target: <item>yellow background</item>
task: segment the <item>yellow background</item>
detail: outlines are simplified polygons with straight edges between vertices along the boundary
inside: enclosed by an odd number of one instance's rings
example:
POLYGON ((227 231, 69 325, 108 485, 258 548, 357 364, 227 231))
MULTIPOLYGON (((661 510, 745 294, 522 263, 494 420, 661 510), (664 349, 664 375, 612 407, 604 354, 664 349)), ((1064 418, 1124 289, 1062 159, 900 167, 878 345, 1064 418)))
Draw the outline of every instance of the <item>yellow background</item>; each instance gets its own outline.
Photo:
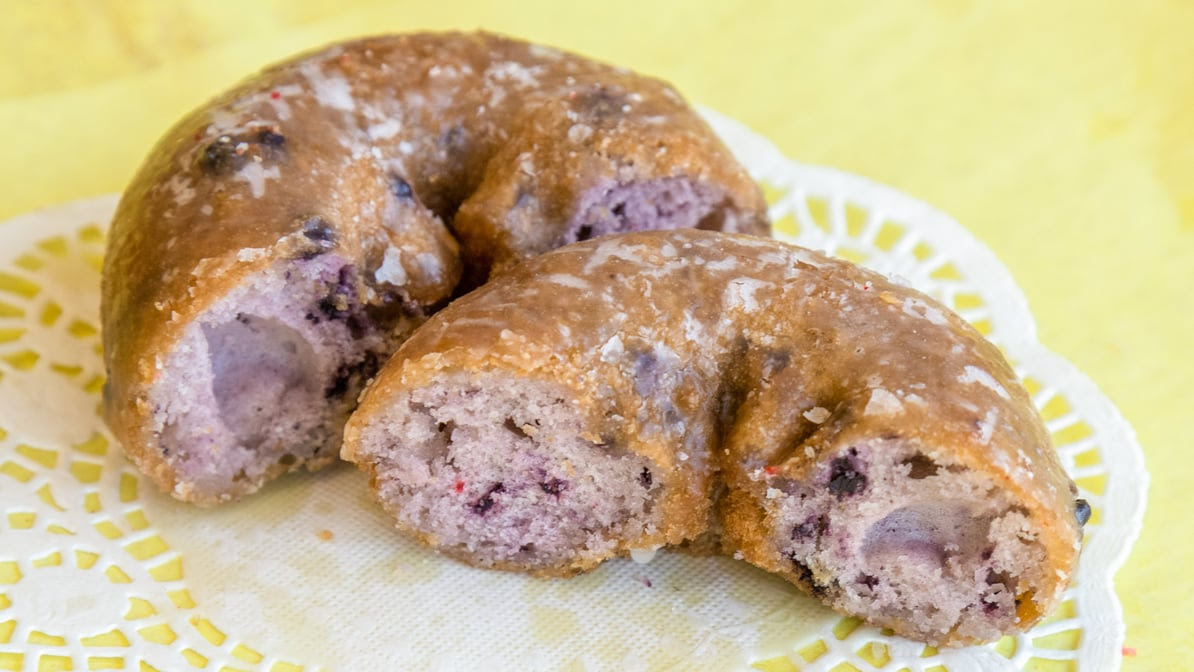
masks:
POLYGON ((1194 2, 1075 2, 935 0, 930 2, 812 3, 772 0, 745 4, 632 0, 504 2, 285 0, 257 2, 127 0, 120 2, 4 0, 0 13, 0 218, 59 202, 121 189, 153 140, 180 114, 264 63, 340 37, 384 31, 482 27, 564 47, 663 77, 691 98, 745 122, 799 161, 840 167, 892 185, 950 212, 992 248, 1025 290, 1040 326, 1040 340, 1093 377, 1136 427, 1154 480, 1143 535, 1116 583, 1127 615, 1127 645, 1137 651, 1124 670, 1179 670, 1194 663, 1194 497, 1190 496, 1194 406, 1194 10, 1194 2))

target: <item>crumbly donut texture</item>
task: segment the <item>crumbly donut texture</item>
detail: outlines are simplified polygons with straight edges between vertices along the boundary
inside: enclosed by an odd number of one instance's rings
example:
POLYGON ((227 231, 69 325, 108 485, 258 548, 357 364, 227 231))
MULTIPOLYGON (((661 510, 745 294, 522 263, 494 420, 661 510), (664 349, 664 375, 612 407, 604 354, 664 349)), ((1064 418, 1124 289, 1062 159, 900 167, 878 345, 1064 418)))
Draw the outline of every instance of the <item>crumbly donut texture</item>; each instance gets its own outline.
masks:
POLYGON ((691 230, 618 235, 571 245, 531 259, 446 308, 418 329, 379 373, 347 425, 342 455, 370 474, 377 497, 402 529, 436 549, 477 565, 552 575, 569 575, 634 550, 701 540, 716 527, 723 551, 783 577, 839 610, 934 644, 968 644, 1029 627, 1056 605, 1075 568, 1086 509, 1062 468, 1030 398, 998 350, 961 319, 928 297, 842 261, 766 239, 691 230))
POLYGON ((102 308, 106 367, 105 417, 136 464, 176 497, 207 505, 250 494, 278 473, 301 467, 317 468, 334 459, 343 423, 365 381, 414 327, 456 294, 526 257, 591 236, 646 229, 695 226, 766 235, 765 206, 758 189, 702 120, 665 83, 544 47, 484 34, 420 34, 372 38, 338 45, 273 66, 189 114, 162 138, 126 191, 113 221, 103 274, 102 308))

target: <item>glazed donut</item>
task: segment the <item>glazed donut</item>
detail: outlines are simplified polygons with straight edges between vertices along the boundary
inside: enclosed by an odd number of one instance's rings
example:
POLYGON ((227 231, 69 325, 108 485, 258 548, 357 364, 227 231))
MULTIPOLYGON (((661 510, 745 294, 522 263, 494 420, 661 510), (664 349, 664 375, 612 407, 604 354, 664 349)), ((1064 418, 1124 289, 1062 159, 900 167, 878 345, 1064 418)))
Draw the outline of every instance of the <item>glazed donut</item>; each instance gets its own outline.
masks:
POLYGON ((346 428, 342 456, 370 474, 376 497, 402 530, 439 551, 478 566, 562 576, 586 570, 613 556, 696 539, 718 528, 723 551, 783 577, 841 611, 934 644, 971 643, 1029 627, 1054 607, 1075 568, 1087 508, 1064 472, 1026 391, 997 349, 957 316, 925 296, 848 263, 764 238, 691 230, 626 234, 563 247, 526 262, 435 315, 412 335, 370 385, 346 428))
POLYGON ((252 492, 277 474, 304 466, 314 469, 335 460, 343 423, 364 382, 416 325, 451 298, 463 273, 472 285, 528 256, 581 239, 620 231, 694 226, 762 234, 767 232, 761 193, 701 119, 665 83, 557 51, 485 34, 419 34, 373 38, 338 45, 272 67, 186 116, 159 141, 124 194, 113 222, 103 271, 102 314, 106 373, 104 412, 110 427, 136 465, 179 499, 210 505, 252 492))

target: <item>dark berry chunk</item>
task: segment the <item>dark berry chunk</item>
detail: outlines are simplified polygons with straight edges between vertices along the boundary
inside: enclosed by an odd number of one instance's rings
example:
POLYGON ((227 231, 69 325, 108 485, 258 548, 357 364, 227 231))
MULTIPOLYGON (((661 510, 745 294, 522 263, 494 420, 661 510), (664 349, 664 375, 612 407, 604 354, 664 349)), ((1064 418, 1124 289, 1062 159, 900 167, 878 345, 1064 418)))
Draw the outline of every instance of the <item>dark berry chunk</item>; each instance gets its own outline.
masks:
POLYGON ((279 149, 285 146, 286 141, 286 137, 272 129, 267 128, 259 131, 256 137, 256 142, 261 145, 274 149, 279 149))
POLYGON ((567 483, 561 479, 555 478, 540 483, 539 486, 545 493, 557 496, 567 488, 567 483))
POLYGON ((307 260, 312 259, 329 251, 335 247, 338 239, 338 235, 334 226, 321 216, 313 215, 299 218, 301 231, 307 242, 302 248, 298 255, 302 259, 307 260))
POLYGON ((828 522, 826 516, 812 516, 794 527, 791 534, 791 539, 795 541, 802 541, 807 540, 824 535, 828 528, 828 522))
POLYGON ((317 242, 330 243, 335 243, 337 239, 337 235, 335 230, 329 222, 323 218, 318 216, 313 216, 306 219, 303 225, 303 235, 309 240, 317 242))
POLYGON ((639 475, 639 483, 645 488, 649 488, 653 482, 653 477, 651 471, 646 467, 643 468, 639 475))
POLYGON ((479 515, 484 515, 493 508, 496 503, 493 496, 504 491, 504 485, 500 482, 489 488, 485 494, 471 505, 472 511, 479 515))
POLYGON ((488 493, 472 504, 472 511, 479 515, 483 515, 489 511, 493 507, 495 503, 491 496, 488 493))
POLYGON ((1075 517, 1079 525, 1083 526, 1089 521, 1092 512, 1089 503, 1084 499, 1077 499, 1075 502, 1075 517))
POLYGON ((347 305, 338 300, 339 294, 332 293, 320 300, 318 306, 321 312, 329 319, 335 320, 342 319, 347 316, 348 312, 347 305))
POLYGON ((337 320, 344 319, 354 314, 356 307, 356 278, 354 266, 346 265, 340 269, 337 284, 331 288, 328 294, 318 302, 317 307, 328 319, 337 320))
POLYGON ((879 578, 869 574, 860 574, 856 580, 859 584, 863 585, 870 589, 877 587, 880 581, 879 578))
POLYGON ((390 175, 390 191, 395 197, 401 200, 408 200, 413 198, 413 191, 411 185, 402 177, 395 175, 390 175))
POLYGON ((237 144, 231 136, 222 135, 206 147, 201 153, 198 160, 198 165, 203 172, 212 175, 222 176, 236 171, 243 167, 247 160, 244 151, 237 153, 237 144))
POLYGON ((199 167, 204 173, 214 176, 225 176, 239 170, 250 161, 263 162, 275 162, 284 155, 286 138, 274 128, 262 128, 235 135, 221 135, 209 144, 200 152, 197 162, 199 167))
POLYGON ((832 462, 830 477, 828 484, 828 490, 840 499, 859 493, 865 489, 867 482, 865 475, 859 471, 853 458, 856 453, 855 449, 850 449, 851 456, 835 458, 832 462))

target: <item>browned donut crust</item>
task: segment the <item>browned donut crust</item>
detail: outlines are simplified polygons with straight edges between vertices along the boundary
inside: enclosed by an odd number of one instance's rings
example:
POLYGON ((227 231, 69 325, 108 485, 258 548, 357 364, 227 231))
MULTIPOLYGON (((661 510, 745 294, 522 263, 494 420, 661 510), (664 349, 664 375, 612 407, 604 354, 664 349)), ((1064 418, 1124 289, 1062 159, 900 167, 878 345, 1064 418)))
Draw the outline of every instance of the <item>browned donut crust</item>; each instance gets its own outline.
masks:
POLYGON ((926 296, 848 263, 766 239, 679 229, 611 237, 568 246, 530 260, 448 307, 416 331, 370 386, 346 428, 343 456, 370 473, 377 496, 402 529, 429 545, 475 565, 554 575, 586 570, 615 555, 695 539, 719 524, 724 551, 786 578, 841 611, 935 644, 962 644, 1028 628, 1055 606, 1075 568, 1085 514, 1030 398, 999 351, 964 321, 926 296))
POLYGON ((417 34, 379 37, 341 44, 273 66, 186 116, 159 141, 126 191, 113 221, 103 275, 102 307, 106 366, 105 417, 136 465, 179 498, 211 504, 251 492, 278 473, 305 465, 314 469, 333 460, 343 421, 363 383, 406 333, 451 296, 463 273, 473 284, 523 258, 593 234, 682 225, 765 234, 765 206, 758 189, 711 131, 667 84, 552 49, 485 34, 417 34))

